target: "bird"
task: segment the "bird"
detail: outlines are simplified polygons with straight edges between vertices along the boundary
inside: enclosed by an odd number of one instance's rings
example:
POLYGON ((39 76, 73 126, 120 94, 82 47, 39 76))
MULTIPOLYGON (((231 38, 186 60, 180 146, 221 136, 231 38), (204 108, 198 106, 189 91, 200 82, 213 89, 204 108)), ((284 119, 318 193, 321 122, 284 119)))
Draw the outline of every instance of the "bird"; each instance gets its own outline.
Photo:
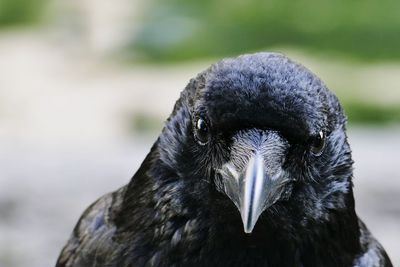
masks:
POLYGON ((137 171, 127 185, 98 199, 82 215, 57 260, 56 267, 117 266, 225 266, 308 267, 313 266, 360 267, 393 266, 381 243, 376 240, 356 213, 353 192, 353 160, 346 132, 347 118, 338 99, 316 75, 302 65, 279 53, 259 52, 221 60, 195 76, 182 91, 162 131, 137 171))

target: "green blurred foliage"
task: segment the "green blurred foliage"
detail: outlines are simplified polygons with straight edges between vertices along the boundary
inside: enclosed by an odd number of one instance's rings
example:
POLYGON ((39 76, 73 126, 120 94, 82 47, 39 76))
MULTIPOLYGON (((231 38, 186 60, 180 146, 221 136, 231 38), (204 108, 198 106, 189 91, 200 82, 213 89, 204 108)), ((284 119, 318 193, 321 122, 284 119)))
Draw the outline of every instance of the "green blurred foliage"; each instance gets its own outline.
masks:
POLYGON ((7 27, 21 25, 25 25, 37 22, 41 19, 46 5, 48 0, 0 0, 0 27, 7 27))
POLYGON ((396 105, 381 105, 374 103, 369 103, 357 101, 352 101, 346 100, 341 104, 343 104, 346 114, 350 123, 353 124, 357 123, 364 124, 396 124, 400 123, 400 106, 396 105))
POLYGON ((163 127, 163 120, 160 118, 156 116, 147 113, 139 112, 133 114, 131 119, 130 130, 131 130, 138 133, 159 132, 160 132, 162 127, 163 127))
POLYGON ((325 53, 340 53, 346 56, 350 55, 365 60, 391 60, 400 58, 400 0, 386 0, 382 1, 370 0, 295 0, 291 1, 277 0, 168 0, 151 0, 148 4, 148 8, 143 17, 142 29, 132 44, 132 51, 139 52, 144 59, 155 61, 174 61, 205 57, 220 57, 279 46, 293 46, 325 53))

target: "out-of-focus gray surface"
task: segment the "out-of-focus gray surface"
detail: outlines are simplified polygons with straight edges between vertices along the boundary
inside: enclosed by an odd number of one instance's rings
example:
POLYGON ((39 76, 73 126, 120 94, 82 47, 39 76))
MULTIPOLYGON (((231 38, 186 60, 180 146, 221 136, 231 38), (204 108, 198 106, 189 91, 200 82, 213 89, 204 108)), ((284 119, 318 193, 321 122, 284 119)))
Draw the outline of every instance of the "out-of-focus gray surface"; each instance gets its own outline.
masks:
MULTIPOLYGON (((0 266, 10 267, 25 266, 39 267, 53 265, 61 248, 66 241, 73 227, 83 210, 98 197, 127 183, 145 156, 156 136, 154 135, 106 145, 86 146, 63 146, 43 147, 31 145, 1 143, 0 158, 0 266)), ((400 264, 398 240, 400 236, 400 174, 399 170, 400 132, 399 128, 375 129, 358 128, 350 131, 349 136, 354 153, 355 165, 355 193, 358 214, 367 224, 373 233, 384 245, 396 266, 400 264)))
POLYGON ((358 128, 349 131, 349 139, 353 152, 353 159, 355 160, 354 185, 355 190, 356 210, 359 216, 367 225, 373 234, 383 245, 386 249, 393 262, 394 266, 400 266, 400 247, 399 245, 400 229, 400 128, 386 128, 378 129, 358 128))

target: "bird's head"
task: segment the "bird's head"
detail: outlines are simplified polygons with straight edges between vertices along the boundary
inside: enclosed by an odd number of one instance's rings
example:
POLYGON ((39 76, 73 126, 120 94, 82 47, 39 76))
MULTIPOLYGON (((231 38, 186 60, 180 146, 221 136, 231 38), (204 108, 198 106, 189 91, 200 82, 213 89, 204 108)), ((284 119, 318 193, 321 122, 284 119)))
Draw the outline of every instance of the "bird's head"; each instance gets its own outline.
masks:
POLYGON ((271 53, 259 53, 224 60, 212 66, 192 80, 183 92, 159 139, 159 154, 162 162, 172 170, 186 183, 191 184, 195 194, 202 195, 205 185, 225 196, 226 201, 235 205, 239 210, 245 233, 251 233, 261 215, 272 209, 283 216, 293 216, 289 213, 303 210, 297 216, 299 220, 316 220, 323 217, 324 211, 331 209, 342 208, 346 205, 345 195, 351 190, 351 156, 345 133, 345 117, 337 99, 316 76, 304 67, 279 54, 271 53))

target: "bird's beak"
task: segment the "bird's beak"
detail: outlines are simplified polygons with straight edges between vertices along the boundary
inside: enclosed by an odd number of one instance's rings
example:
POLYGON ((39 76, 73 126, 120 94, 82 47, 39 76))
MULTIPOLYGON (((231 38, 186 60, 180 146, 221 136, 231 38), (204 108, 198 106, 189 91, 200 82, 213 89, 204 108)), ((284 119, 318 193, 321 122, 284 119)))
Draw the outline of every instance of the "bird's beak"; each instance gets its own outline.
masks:
POLYGON ((245 233, 251 233, 263 211, 278 201, 286 189, 286 185, 289 180, 282 168, 282 163, 288 143, 274 133, 266 132, 262 135, 258 134, 248 134, 248 132, 237 138, 238 141, 233 145, 231 155, 231 160, 223 165, 218 171, 220 178, 218 181, 217 188, 228 196, 239 210, 243 224, 245 233))
POLYGON ((239 210, 241 214, 242 219, 245 233, 251 233, 260 215, 264 211, 267 194, 264 184, 265 176, 265 169, 264 160, 262 156, 257 152, 249 161, 246 167, 242 177, 239 182, 240 205, 239 210))

